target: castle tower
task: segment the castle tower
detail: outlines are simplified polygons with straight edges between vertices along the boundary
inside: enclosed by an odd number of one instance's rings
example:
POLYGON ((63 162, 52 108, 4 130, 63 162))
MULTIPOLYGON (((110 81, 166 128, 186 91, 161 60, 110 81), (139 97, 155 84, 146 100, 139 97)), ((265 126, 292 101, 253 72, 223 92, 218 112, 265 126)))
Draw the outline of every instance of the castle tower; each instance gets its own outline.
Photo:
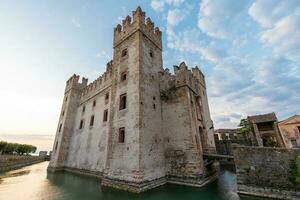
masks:
POLYGON ((143 182, 156 180, 151 187, 165 183, 165 180, 160 180, 161 177, 165 177, 163 139, 161 132, 161 110, 158 74, 162 69, 162 50, 161 33, 158 27, 154 28, 154 24, 149 17, 145 21, 145 14, 139 6, 133 13, 133 18, 127 16, 121 25, 117 25, 114 31, 114 46, 113 59, 116 72, 112 86, 112 97, 110 119, 110 128, 108 150, 108 157, 105 178, 101 184, 121 188, 119 181, 128 181, 132 183, 132 187, 139 191, 144 190, 143 182))
POLYGON ((56 135, 54 142, 51 158, 48 169, 51 170, 61 170, 64 166, 65 162, 67 158, 70 139, 73 132, 75 116, 79 101, 80 97, 81 91, 87 84, 88 79, 82 78, 82 83, 79 83, 79 76, 74 74, 66 83, 64 94, 63 102, 59 119, 59 123, 57 128, 56 135))

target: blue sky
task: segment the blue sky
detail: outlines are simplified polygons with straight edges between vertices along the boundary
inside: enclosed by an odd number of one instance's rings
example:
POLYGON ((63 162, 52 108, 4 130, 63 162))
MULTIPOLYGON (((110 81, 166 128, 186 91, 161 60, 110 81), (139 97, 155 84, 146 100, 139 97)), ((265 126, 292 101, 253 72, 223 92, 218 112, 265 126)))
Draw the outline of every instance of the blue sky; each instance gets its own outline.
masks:
POLYGON ((59 1, 39 1, 35 0, 17 1, 1 0, 0 5, 0 89, 1 93, 0 104, 1 113, 0 118, 0 134, 41 134, 54 135, 57 125, 66 80, 74 73, 88 77, 90 82, 95 79, 105 70, 105 66, 112 56, 112 46, 113 28, 139 5, 163 32, 164 66, 171 69, 173 65, 185 61, 191 67, 197 65, 205 73, 206 77, 211 114, 216 128, 236 127, 240 119, 249 115, 276 111, 279 120, 300 112, 300 0, 281 1, 277 0, 215 0, 189 1, 185 0, 111 1, 82 0, 73 1, 69 0, 59 1))

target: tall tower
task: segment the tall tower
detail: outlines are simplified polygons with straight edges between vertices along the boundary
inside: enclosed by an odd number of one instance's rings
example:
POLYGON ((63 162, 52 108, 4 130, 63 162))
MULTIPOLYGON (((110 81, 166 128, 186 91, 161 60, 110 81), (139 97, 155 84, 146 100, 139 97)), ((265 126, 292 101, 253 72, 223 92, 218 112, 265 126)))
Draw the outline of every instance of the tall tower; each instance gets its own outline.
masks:
POLYGON ((120 182, 114 180, 130 181, 138 192, 145 189, 142 183, 155 180, 152 186, 152 188, 166 181, 158 179, 165 176, 165 170, 163 142, 161 131, 161 110, 158 74, 162 69, 162 49, 161 32, 148 17, 145 21, 145 14, 139 6, 133 13, 133 19, 129 16, 126 17, 122 24, 117 25, 114 31, 114 37, 113 48, 114 46, 113 58, 114 66, 116 71, 112 86, 112 98, 110 116, 110 127, 107 164, 104 178, 101 184, 116 187, 122 187, 120 182))
POLYGON ((82 83, 79 83, 79 76, 74 74, 66 83, 64 94, 63 102, 62 106, 55 138, 51 158, 48 169, 53 171, 55 170, 59 170, 63 168, 67 157, 69 146, 71 136, 73 132, 75 116, 76 112, 79 102, 81 91, 87 84, 88 80, 82 77, 82 83))

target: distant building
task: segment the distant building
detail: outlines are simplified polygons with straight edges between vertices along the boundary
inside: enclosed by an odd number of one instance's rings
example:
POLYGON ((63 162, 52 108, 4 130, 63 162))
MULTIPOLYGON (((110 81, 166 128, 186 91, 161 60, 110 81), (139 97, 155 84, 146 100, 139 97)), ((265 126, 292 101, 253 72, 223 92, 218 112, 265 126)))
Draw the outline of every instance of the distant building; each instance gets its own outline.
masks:
POLYGON ((231 143, 232 145, 233 143, 242 145, 251 146, 251 140, 250 140, 244 135, 239 133, 240 129, 238 128, 236 129, 219 129, 215 130, 214 138, 215 140, 216 150, 218 154, 225 155, 232 155, 233 151, 232 153, 231 143))
POLYGON ((252 131, 252 139, 256 145, 261 146, 272 146, 271 144, 276 142, 276 146, 280 147, 284 147, 283 139, 282 138, 278 128, 278 121, 275 113, 273 112, 274 113, 262 114, 263 115, 248 116, 248 121, 252 131))
POLYGON ((295 115, 293 116, 288 118, 278 123, 278 126, 284 142, 285 147, 288 148, 300 148, 300 115, 295 115))
POLYGON ((40 151, 39 154, 39 156, 47 156, 47 151, 40 151))
POLYGON ((239 136, 239 129, 219 129, 215 130, 215 138, 218 138, 218 140, 237 140, 239 136))

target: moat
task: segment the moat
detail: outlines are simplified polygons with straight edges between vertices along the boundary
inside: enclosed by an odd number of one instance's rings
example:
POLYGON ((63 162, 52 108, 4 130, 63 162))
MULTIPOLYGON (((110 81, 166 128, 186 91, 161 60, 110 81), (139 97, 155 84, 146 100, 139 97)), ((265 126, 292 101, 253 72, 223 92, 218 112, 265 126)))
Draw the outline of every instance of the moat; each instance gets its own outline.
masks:
POLYGON ((176 200, 197 200, 201 199, 206 200, 254 200, 253 198, 243 197, 239 197, 236 192, 235 174, 228 170, 223 170, 219 180, 213 183, 201 188, 188 187, 173 185, 166 185, 141 194, 136 194, 110 189, 100 187, 99 180, 67 173, 47 173, 48 162, 44 162, 12 171, 0 175, 0 199, 12 200, 16 199, 29 200, 72 200, 82 199, 93 200, 137 200, 165 200, 169 199, 176 200))

